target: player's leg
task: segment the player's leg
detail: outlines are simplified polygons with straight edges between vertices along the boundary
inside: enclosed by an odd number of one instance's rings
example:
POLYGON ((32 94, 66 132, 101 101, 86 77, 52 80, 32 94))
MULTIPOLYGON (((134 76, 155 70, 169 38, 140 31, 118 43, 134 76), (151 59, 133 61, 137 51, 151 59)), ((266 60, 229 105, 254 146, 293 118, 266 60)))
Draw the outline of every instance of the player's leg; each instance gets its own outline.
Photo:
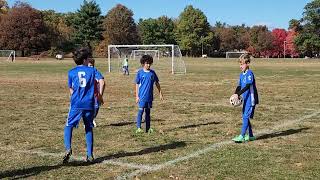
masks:
POLYGON ((69 112, 66 124, 64 131, 64 142, 66 153, 63 159, 63 163, 67 163, 69 161, 70 157, 72 154, 71 141, 72 143, 72 135, 73 127, 77 127, 81 117, 82 113, 82 112, 78 110, 70 109, 69 112))
POLYGON ((143 107, 139 107, 137 116, 136 121, 136 126, 137 128, 136 133, 140 133, 143 132, 141 128, 142 117, 144 110, 144 108, 143 107))
POLYGON ((249 123, 250 119, 250 118, 252 110, 252 106, 246 106, 243 114, 242 117, 243 125, 242 123, 241 135, 244 137, 249 126, 250 122, 249 123))
POLYGON ((253 106, 251 112, 250 117, 248 125, 248 134, 250 135, 245 137, 246 141, 252 141, 256 139, 256 138, 253 134, 251 123, 251 120, 250 119, 252 119, 254 115, 255 106, 253 106))
POLYGON ((93 125, 94 111, 92 110, 85 110, 83 114, 83 119, 85 126, 85 130, 86 136, 85 134, 86 139, 87 151, 87 161, 90 161, 90 163, 93 159, 93 125))
POLYGON ((99 111, 99 106, 98 106, 94 108, 94 115, 93 124, 94 126, 92 127, 97 127, 96 120, 97 115, 99 111))
POLYGON ((145 108, 145 116, 146 128, 146 132, 148 132, 149 131, 151 122, 150 121, 151 117, 150 119, 150 108, 145 108))

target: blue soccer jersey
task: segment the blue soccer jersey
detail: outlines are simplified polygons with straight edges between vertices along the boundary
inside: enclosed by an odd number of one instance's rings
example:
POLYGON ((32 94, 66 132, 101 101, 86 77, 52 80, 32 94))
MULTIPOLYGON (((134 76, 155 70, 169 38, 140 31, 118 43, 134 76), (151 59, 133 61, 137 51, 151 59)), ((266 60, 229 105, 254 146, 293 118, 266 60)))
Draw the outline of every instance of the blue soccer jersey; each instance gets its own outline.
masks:
POLYGON ((242 94, 244 104, 244 108, 246 106, 254 106, 259 103, 258 94, 256 86, 255 78, 253 73, 249 68, 246 72, 242 72, 239 79, 238 86, 241 86, 241 90, 242 89, 247 86, 245 85, 250 85, 250 88, 247 90, 242 94))
POLYGON ((139 85, 139 90, 138 95, 141 103, 142 102, 152 102, 153 100, 153 86, 155 82, 159 82, 159 80, 154 70, 146 71, 143 70, 145 69, 140 69, 137 73, 135 81, 135 83, 139 85))
POLYGON ((80 65, 68 71, 68 86, 73 89, 73 93, 71 96, 70 104, 71 108, 72 109, 93 110, 95 102, 94 97, 94 86, 95 80, 103 79, 103 77, 99 71, 95 68, 90 67, 81 65, 80 65))

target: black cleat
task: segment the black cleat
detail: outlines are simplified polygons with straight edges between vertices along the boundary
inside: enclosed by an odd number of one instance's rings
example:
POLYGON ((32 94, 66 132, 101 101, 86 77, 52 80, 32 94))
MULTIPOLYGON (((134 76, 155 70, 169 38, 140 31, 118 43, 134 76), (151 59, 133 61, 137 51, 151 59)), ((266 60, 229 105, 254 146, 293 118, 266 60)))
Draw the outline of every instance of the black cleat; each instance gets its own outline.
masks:
POLYGON ((63 158, 63 164, 69 163, 68 162, 72 154, 72 149, 70 149, 70 150, 66 152, 65 156, 63 158))

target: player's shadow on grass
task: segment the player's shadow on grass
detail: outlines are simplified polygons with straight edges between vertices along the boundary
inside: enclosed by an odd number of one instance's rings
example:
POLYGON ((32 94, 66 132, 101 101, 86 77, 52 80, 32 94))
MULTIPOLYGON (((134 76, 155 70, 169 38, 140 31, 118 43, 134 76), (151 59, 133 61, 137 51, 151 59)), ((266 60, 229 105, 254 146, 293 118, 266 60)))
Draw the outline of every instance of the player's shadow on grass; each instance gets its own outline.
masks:
POLYGON ((217 125, 215 124, 219 124, 222 122, 218 122, 214 121, 212 122, 202 123, 196 124, 186 125, 178 127, 176 127, 171 129, 165 130, 168 131, 173 131, 179 129, 183 129, 194 128, 202 126, 213 125, 211 124, 217 125))
POLYGON ((187 145, 186 142, 182 141, 176 141, 171 143, 157 146, 153 147, 146 148, 139 151, 129 152, 122 152, 122 151, 115 154, 110 155, 102 157, 97 157, 99 158, 95 159, 94 163, 100 163, 106 160, 114 159, 123 157, 136 156, 152 153, 156 152, 160 152, 165 151, 170 149, 174 149, 184 147, 187 145))
POLYGON ((290 129, 282 131, 272 133, 268 134, 264 134, 260 136, 257 137, 257 140, 267 139, 272 138, 284 136, 293 135, 291 134, 302 133, 300 132, 310 129, 308 128, 301 128, 297 129, 290 129))
POLYGON ((92 164, 94 163, 88 163, 84 161, 74 160, 66 164, 62 164, 62 162, 58 164, 54 165, 35 166, 34 167, 19 169, 8 171, 0 172, 0 179, 7 178, 14 179, 18 179, 31 177, 40 174, 41 172, 45 172, 58 169, 62 167, 73 166, 87 166, 92 164))
POLYGON ((170 149, 174 149, 184 147, 187 145, 184 141, 176 141, 178 142, 174 142, 167 144, 161 145, 153 147, 146 148, 139 151, 131 152, 119 152, 115 154, 110 155, 96 158, 93 163, 88 163, 84 161, 74 160, 66 164, 58 163, 60 164, 52 165, 37 166, 33 167, 20 169, 1 172, 0 173, 0 179, 7 178, 14 179, 18 179, 25 178, 37 175, 41 173, 41 172, 45 172, 58 169, 62 167, 71 166, 86 166, 98 163, 101 163, 106 160, 114 159, 124 157, 133 156, 137 156, 156 152, 160 152, 165 151, 170 149))

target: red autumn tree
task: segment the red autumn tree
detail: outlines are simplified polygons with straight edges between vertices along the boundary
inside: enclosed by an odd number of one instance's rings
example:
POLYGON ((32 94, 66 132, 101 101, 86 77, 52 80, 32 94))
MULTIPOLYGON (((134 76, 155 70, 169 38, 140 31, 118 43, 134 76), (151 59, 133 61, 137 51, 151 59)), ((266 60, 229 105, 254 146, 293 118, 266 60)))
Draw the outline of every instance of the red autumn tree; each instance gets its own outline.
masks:
POLYGON ((277 28, 272 31, 273 40, 272 45, 273 43, 273 57, 278 57, 283 56, 284 50, 284 45, 286 40, 287 34, 286 30, 284 29, 279 29, 277 28))
POLYGON ((299 53, 298 53, 296 45, 295 46, 294 41, 295 37, 299 34, 293 29, 290 29, 287 34, 286 41, 286 54, 290 55, 292 57, 298 57, 299 55, 299 53))
POLYGON ((5 16, 4 14, 0 24, 0 49, 6 49, 21 50, 23 57, 26 51, 28 54, 32 52, 38 53, 42 51, 47 49, 49 44, 47 39, 46 32, 46 27, 41 13, 37 10, 33 8, 27 3, 17 2, 9 12, 5 16))

